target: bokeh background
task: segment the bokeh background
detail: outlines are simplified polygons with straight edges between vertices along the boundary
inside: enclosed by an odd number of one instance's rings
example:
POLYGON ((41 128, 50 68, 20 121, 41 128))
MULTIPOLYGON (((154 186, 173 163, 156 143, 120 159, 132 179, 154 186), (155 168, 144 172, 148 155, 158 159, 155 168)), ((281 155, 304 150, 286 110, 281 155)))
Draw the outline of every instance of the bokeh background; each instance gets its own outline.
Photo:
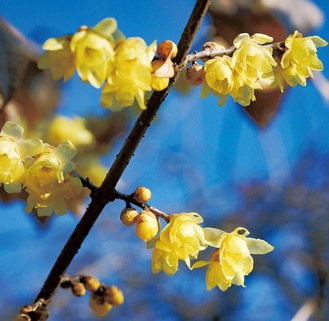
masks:
MULTIPOLYGON (((319 48, 319 56, 326 68, 304 87, 289 88, 283 96, 273 91, 263 95, 257 104, 246 109, 230 101, 223 107, 218 107, 215 96, 200 100, 200 87, 187 89, 183 81, 167 98, 119 183, 119 190, 129 194, 139 185, 149 186, 153 194, 150 204, 168 213, 196 211, 204 217, 204 226, 213 226, 229 231, 238 226, 245 226, 251 233, 251 237, 264 239, 275 246, 275 251, 265 256, 255 257, 255 269, 246 279, 246 288, 234 286, 224 293, 217 289, 207 292, 204 281, 205 270, 190 271, 182 265, 176 275, 170 278, 163 274, 151 275, 151 253, 136 236, 133 228, 123 227, 118 216, 125 203, 117 201, 107 206, 68 270, 72 274, 93 274, 105 283, 118 285, 125 293, 125 304, 112 310, 104 320, 226 320, 230 321, 329 320, 328 300, 329 240, 329 81, 329 47, 319 48)), ((94 25, 105 17, 115 17, 119 27, 127 37, 140 36, 148 43, 170 39, 177 43, 194 4, 192 0, 160 1, 24 1, 12 0, 1 4, 0 15, 39 47, 48 38, 76 31, 80 25, 94 25)), ((79 220, 78 216, 71 214, 60 217, 53 217, 41 225, 32 214, 25 214, 22 200, 0 204, 0 320, 11 320, 23 305, 32 303, 60 251, 79 220)), ((316 34, 329 41, 328 0, 283 0, 237 1, 213 0, 211 13, 207 15, 196 39, 193 50, 199 50, 203 43, 213 37, 219 37, 229 43, 240 32, 264 32, 278 40, 297 29, 307 35, 316 34)), ((76 75, 72 80, 55 88, 61 93, 56 113, 68 116, 87 116, 95 113, 100 117, 109 117, 108 111, 99 107, 100 92, 81 82, 76 75)), ((59 289, 50 308, 52 321, 96 320, 88 306, 88 298, 75 298, 68 291, 59 289)), ((105 168, 110 166, 137 114, 133 112, 122 118, 123 130, 111 141, 110 151, 100 159, 105 168)))

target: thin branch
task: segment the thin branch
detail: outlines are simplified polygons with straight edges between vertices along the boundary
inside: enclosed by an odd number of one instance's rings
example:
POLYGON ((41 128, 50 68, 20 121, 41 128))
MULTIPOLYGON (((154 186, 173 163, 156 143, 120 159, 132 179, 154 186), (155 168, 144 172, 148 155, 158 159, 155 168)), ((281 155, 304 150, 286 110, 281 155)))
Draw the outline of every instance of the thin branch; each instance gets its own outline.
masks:
POLYGON ((62 250, 37 297, 36 301, 42 298, 46 300, 48 305, 56 291, 62 277, 97 219, 107 204, 114 200, 115 192, 115 187, 127 166, 146 131, 169 92, 185 67, 185 59, 191 47, 194 38, 198 30, 206 12, 210 4, 210 0, 197 0, 197 1, 178 44, 178 53, 174 61, 178 67, 174 76, 171 80, 168 87, 160 92, 154 92, 147 103, 147 109, 141 113, 129 135, 121 149, 101 186, 92 193, 91 197, 91 201, 85 213, 62 250))
MULTIPOLYGON (((196 52, 193 53, 188 55, 185 60, 185 65, 186 67, 188 63, 194 62, 199 59, 205 59, 203 58, 211 59, 217 57, 223 56, 224 55, 231 56, 237 48, 235 46, 231 46, 231 47, 227 49, 215 50, 206 49, 202 51, 196 52)), ((273 50, 273 55, 276 55, 280 53, 281 53, 281 56, 285 50, 284 42, 274 42, 274 43, 263 45, 264 48, 272 48, 273 50)))

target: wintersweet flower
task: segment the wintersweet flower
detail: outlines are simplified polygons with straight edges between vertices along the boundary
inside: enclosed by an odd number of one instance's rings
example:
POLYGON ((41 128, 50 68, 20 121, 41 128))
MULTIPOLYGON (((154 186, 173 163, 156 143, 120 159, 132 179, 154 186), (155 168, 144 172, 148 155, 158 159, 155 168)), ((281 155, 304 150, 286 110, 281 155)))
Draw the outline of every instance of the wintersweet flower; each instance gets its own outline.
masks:
POLYGON ((12 122, 7 121, 4 125, 0 133, 0 184, 4 184, 5 191, 9 193, 19 193, 21 190, 23 177, 25 173, 24 158, 28 156, 37 154, 41 149, 42 144, 41 140, 35 139, 21 140, 24 131, 22 127, 12 122))
POLYGON ((256 99, 254 91, 256 89, 263 89, 262 85, 257 81, 253 82, 249 81, 244 75, 241 75, 235 72, 234 71, 233 76, 234 80, 232 89, 230 93, 234 101, 239 103, 239 104, 243 106, 247 106, 249 105, 251 101, 255 101, 256 99))
POLYGON ((103 107, 118 108, 126 107, 132 105, 135 98, 141 109, 146 109, 144 101, 144 96, 146 91, 151 91, 151 77, 152 67, 151 63, 155 53, 156 47, 156 43, 154 42, 148 47, 142 38, 134 37, 122 41, 116 46, 115 68, 110 74, 103 88, 102 93, 101 103, 103 107))
POLYGON ((31 185, 27 190, 29 194, 27 202, 26 212, 30 212, 34 209, 36 209, 37 214, 39 217, 46 216, 50 216, 54 212, 58 215, 64 215, 67 211, 67 203, 69 200, 78 196, 82 193, 82 189, 83 187, 80 179, 72 174, 69 174, 61 183, 55 182, 52 187, 51 192, 39 194, 39 189, 37 185, 31 185), (33 187, 37 187, 35 191, 33 187))
POLYGON ((217 285, 222 291, 226 291, 232 284, 244 286, 244 277, 250 273, 253 269, 253 259, 250 254, 265 254, 273 250, 273 246, 262 240, 247 237, 249 233, 245 228, 239 227, 229 234, 221 230, 213 228, 205 228, 204 231, 206 243, 216 248, 214 252, 211 255, 210 261, 197 261, 191 268, 199 268, 208 265, 208 268, 206 274, 206 285, 208 290, 212 290, 217 285))
POLYGON ((74 164, 71 160, 75 155, 77 151, 70 141, 68 141, 55 148, 47 144, 44 144, 43 151, 35 157, 30 159, 30 161, 27 165, 27 169, 25 174, 23 183, 26 187, 26 191, 29 195, 27 201, 26 211, 30 212, 34 207, 37 211, 39 216, 50 215, 54 209, 57 214, 63 214, 63 203, 65 198, 70 198, 72 194, 78 193, 79 187, 77 181, 73 179, 68 179, 68 177, 74 168, 74 164), (72 193, 67 192, 71 189, 72 193))
POLYGON ((231 62, 232 67, 237 74, 244 76, 246 80, 252 83, 260 80, 269 84, 274 80, 273 67, 277 65, 272 55, 272 50, 261 45, 273 41, 273 38, 263 34, 255 34, 252 36, 246 33, 242 33, 234 39, 233 43, 236 48, 233 54, 231 62))
POLYGON ((91 28, 85 27, 81 27, 79 31, 73 35, 70 44, 70 48, 74 55, 74 59, 77 71, 80 77, 83 81, 87 81, 96 88, 100 88, 102 84, 106 79, 113 68, 114 58, 115 53, 114 52, 115 41, 114 37, 117 27, 116 19, 108 18, 98 23, 95 27, 91 28))
POLYGON ((222 57, 217 57, 213 59, 208 60, 204 65, 204 69, 206 73, 205 77, 205 81, 202 87, 201 97, 204 98, 211 92, 216 96, 219 96, 219 100, 218 105, 222 106, 225 104, 228 94, 230 94, 233 86, 233 71, 231 67, 231 58, 227 56, 222 57))
POLYGON ((38 68, 43 69, 49 69, 54 79, 58 80, 63 77, 65 81, 69 80, 73 75, 75 71, 74 55, 70 48, 70 41, 73 35, 68 35, 60 37, 48 39, 44 44, 42 48, 46 50, 40 57, 38 63, 38 68))
POLYGON ((261 83, 271 84, 274 80, 273 67, 278 65, 272 56, 272 49, 264 47, 263 44, 273 41, 272 37, 262 34, 255 34, 251 37, 248 33, 243 33, 236 37, 233 42, 236 49, 233 54, 231 62, 231 66, 234 71, 233 75, 234 83, 232 90, 230 93, 234 100, 244 106, 250 105, 250 101, 255 101, 254 89, 263 89, 261 83))
POLYGON ((152 255, 152 272, 157 273, 163 270, 166 274, 171 276, 177 272, 179 260, 183 260, 190 268, 190 258, 197 258, 199 251, 205 249, 207 246, 205 242, 203 230, 199 224, 203 222, 202 217, 196 213, 182 213, 180 214, 175 214, 171 215, 169 224, 164 228, 158 237, 153 240, 154 249, 152 255))
POLYGON ((53 145, 57 145, 64 141, 70 140, 75 147, 79 148, 80 153, 82 147, 90 147, 94 142, 94 137, 93 135, 86 126, 84 118, 78 117, 70 118, 63 116, 56 116, 51 122, 48 126, 47 135, 47 142, 53 145))
POLYGON ((320 71, 323 70, 323 65, 317 54, 317 47, 327 46, 327 42, 318 36, 304 37, 297 31, 288 36, 285 42, 285 51, 282 57, 280 65, 275 69, 276 79, 273 86, 279 86, 282 92, 284 91, 283 78, 289 86, 295 87, 298 84, 305 86, 307 77, 315 78, 314 77, 312 70, 320 71))

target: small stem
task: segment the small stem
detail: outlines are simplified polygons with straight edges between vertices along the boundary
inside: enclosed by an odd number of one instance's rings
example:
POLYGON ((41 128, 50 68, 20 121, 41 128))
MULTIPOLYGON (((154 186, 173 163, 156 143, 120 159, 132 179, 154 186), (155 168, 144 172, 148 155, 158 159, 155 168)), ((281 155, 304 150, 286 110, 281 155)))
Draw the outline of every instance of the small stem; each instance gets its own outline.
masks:
POLYGON ((145 209, 143 208, 147 207, 147 209, 157 216, 163 218, 168 224, 170 220, 170 214, 166 214, 166 213, 158 209, 147 204, 142 204, 138 202, 134 199, 133 195, 129 195, 121 193, 122 192, 115 191, 115 195, 113 196, 117 199, 120 199, 126 202, 126 204, 130 204, 131 203, 139 207, 145 209))
POLYGON ((190 49, 195 36, 210 4, 210 0, 197 0, 196 3, 178 44, 178 53, 174 61, 178 67, 174 76, 171 80, 168 87, 162 91, 158 92, 154 92, 147 103, 147 109, 141 113, 105 178, 101 186, 94 191, 91 195, 91 201, 85 213, 71 235, 52 268, 42 288, 37 296, 36 301, 42 298, 46 300, 47 306, 50 302, 52 297, 56 291, 63 275, 74 258, 86 237, 106 205, 110 202, 114 200, 115 192, 115 187, 135 152, 146 131, 169 92, 185 67, 185 59, 190 49))
POLYGON ((98 187, 92 183, 89 179, 90 178, 86 178, 77 173, 78 172, 73 171, 72 174, 79 178, 81 181, 83 186, 88 188, 91 192, 92 193, 94 193, 97 189, 98 187))

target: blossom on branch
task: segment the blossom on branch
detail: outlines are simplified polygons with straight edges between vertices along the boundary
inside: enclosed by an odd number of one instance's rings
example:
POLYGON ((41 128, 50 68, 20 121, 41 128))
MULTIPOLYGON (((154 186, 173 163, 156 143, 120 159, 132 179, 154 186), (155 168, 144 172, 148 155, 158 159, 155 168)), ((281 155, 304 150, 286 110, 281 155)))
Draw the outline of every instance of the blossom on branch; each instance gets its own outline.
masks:
POLYGON ((213 58, 207 61, 204 66, 205 74, 205 81, 202 86, 201 97, 204 98, 211 92, 216 96, 220 96, 218 104, 221 106, 224 105, 227 99, 227 95, 231 93, 233 86, 233 71, 231 67, 231 58, 227 56, 213 58))
POLYGON ((131 106, 136 98, 140 109, 146 109, 144 99, 145 91, 151 91, 151 77, 152 67, 151 63, 155 53, 156 47, 156 43, 154 42, 148 47, 142 38, 135 37, 126 39, 118 43, 115 49, 115 68, 108 74, 106 82, 102 90, 102 94, 101 103, 103 107, 119 108, 131 106))
POLYGON ((74 55, 70 48, 70 42, 73 35, 69 35, 60 37, 48 39, 44 44, 42 48, 46 50, 39 59, 38 64, 38 68, 43 69, 49 69, 54 79, 58 80, 63 77, 65 81, 69 80, 75 72, 74 55))
POLYGON ((203 222, 202 217, 196 213, 183 213, 179 214, 171 214, 169 224, 161 231, 160 235, 151 242, 154 247, 152 255, 152 272, 157 273, 163 270, 166 274, 171 276, 177 272, 179 260, 185 261, 188 267, 190 267, 190 258, 197 258, 199 251, 205 249, 207 246, 205 241, 203 229, 199 224, 203 222))
POLYGON ((113 69, 114 58, 115 54, 114 50, 115 42, 113 35, 117 28, 117 23, 115 19, 109 18, 103 20, 93 28, 81 27, 79 31, 73 35, 70 44, 71 51, 74 53, 75 63, 78 74, 83 81, 87 81, 96 88, 100 88, 103 83, 107 78, 109 74, 113 69))
POLYGON ((192 265, 192 269, 209 265, 206 274, 206 285, 208 290, 212 290, 217 285, 222 291, 226 291, 232 284, 244 286, 244 277, 250 273, 253 269, 253 259, 250 254, 265 254, 273 250, 273 246, 262 240, 246 237, 250 234, 245 228, 239 227, 229 234, 221 230, 213 228, 204 228, 205 239, 207 244, 216 248, 214 252, 211 254, 210 261, 199 261, 192 265))
POLYGON ((135 100, 141 109, 146 109, 145 102, 145 93, 153 90, 162 90, 168 86, 169 80, 174 74, 172 59, 177 53, 177 46, 171 41, 167 40, 160 44, 157 51, 158 58, 154 60, 154 56, 157 48, 155 40, 149 47, 142 38, 136 37, 125 39, 124 35, 117 29, 117 21, 111 17, 100 21, 94 28, 83 26, 74 34, 50 39, 46 41, 43 47, 46 51, 39 59, 38 65, 39 69, 50 69, 54 79, 59 79, 63 76, 65 81, 72 77, 76 69, 82 81, 88 82, 96 88, 102 87, 101 105, 118 111, 124 107, 132 106, 135 100))
POLYGON ((24 131, 22 127, 18 125, 8 121, 4 125, 0 133, 0 184, 4 184, 4 188, 7 193, 20 193, 22 186, 22 182, 25 172, 25 158, 29 155, 33 156, 40 152, 42 145, 42 141, 38 139, 29 139, 25 140, 21 139, 24 131))
POLYGON ((71 198, 80 194, 82 190, 82 183, 77 177, 70 175, 75 166, 71 160, 75 155, 77 151, 70 141, 61 144, 56 148, 47 144, 44 144, 42 152, 35 156, 30 158, 27 167, 24 177, 23 185, 26 186, 26 191, 29 195, 27 201, 26 212, 30 212, 34 209, 36 209, 38 216, 50 216, 54 210, 59 215, 66 213, 66 204, 65 199, 71 198))
POLYGON ((327 46, 327 42, 317 36, 304 37, 296 31, 288 36, 285 42, 285 51, 282 56, 281 62, 275 70, 275 74, 276 78, 272 86, 278 86, 284 92, 284 81, 289 85, 293 87, 299 84, 306 87, 306 79, 310 77, 314 78, 312 70, 320 71, 323 70, 323 65, 317 54, 317 47, 327 46))

